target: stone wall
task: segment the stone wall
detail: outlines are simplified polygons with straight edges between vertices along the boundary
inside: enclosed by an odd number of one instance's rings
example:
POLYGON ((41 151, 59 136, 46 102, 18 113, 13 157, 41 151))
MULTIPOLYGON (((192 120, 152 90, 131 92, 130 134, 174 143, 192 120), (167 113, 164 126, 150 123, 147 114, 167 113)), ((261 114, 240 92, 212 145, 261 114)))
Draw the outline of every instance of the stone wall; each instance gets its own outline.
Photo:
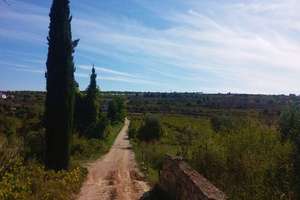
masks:
POLYGON ((176 157, 166 156, 163 165, 162 169, 160 172, 160 176, 159 187, 175 199, 178 200, 225 200, 227 199, 225 194, 213 185, 205 178, 193 169, 186 163, 180 158, 176 157))

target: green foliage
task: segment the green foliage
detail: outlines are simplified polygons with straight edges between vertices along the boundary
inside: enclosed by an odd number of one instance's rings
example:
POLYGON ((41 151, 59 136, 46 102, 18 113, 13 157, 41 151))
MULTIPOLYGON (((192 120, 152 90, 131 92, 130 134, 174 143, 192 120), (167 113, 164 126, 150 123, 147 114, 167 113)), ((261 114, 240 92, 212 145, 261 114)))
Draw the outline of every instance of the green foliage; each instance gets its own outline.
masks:
POLYGON ((45 163, 48 169, 60 170, 64 169, 68 169, 70 156, 69 154, 70 148, 70 139, 73 128, 75 86, 74 73, 75 70, 73 60, 74 47, 77 46, 78 40, 72 41, 70 8, 69 5, 69 0, 53 0, 53 2, 50 13, 50 20, 48 42, 48 51, 46 79, 46 86, 47 92, 45 106, 45 117, 46 139, 45 163))
POLYGON ((44 161, 45 145, 45 134, 44 130, 39 130, 41 131, 29 131, 26 135, 24 141, 24 152, 25 160, 27 160, 31 159, 36 160, 42 162, 44 161))
POLYGON ((102 118, 97 121, 97 122, 90 125, 86 131, 85 136, 89 138, 104 138, 108 135, 108 131, 110 128, 109 120, 104 116, 102 118))
POLYGON ((121 97, 115 97, 109 102, 108 107, 107 116, 112 123, 122 122, 124 119, 126 115, 126 109, 125 100, 121 97))
POLYGON ((104 151, 105 151, 103 142, 99 139, 88 139, 85 137, 81 137, 76 134, 73 137, 72 141, 73 141, 72 145, 71 150, 72 159, 77 160, 87 160, 94 157, 94 156, 99 154, 104 151))
POLYGON ((167 151, 165 147, 165 146, 159 144, 154 142, 152 143, 146 142, 142 142, 138 140, 135 140, 131 141, 135 153, 135 157, 139 163, 141 169, 147 177, 147 180, 152 184, 158 183, 157 182, 159 178, 159 171, 162 165, 163 159, 164 161, 165 154, 167 151))
POLYGON ((108 151, 120 130, 122 124, 116 124, 114 127, 106 126, 105 137, 101 139, 90 139, 86 137, 79 137, 77 133, 72 137, 73 142, 71 148, 71 153, 72 167, 67 171, 62 170, 57 172, 52 170, 46 170, 42 163, 45 145, 44 144, 45 131, 35 119, 30 119, 23 122, 23 125, 18 125, 20 121, 12 117, 12 121, 18 122, 13 126, 22 126, 18 130, 23 132, 16 132, 8 137, 4 134, 0 132, 0 199, 7 200, 15 199, 38 200, 47 200, 51 199, 60 200, 69 200, 73 199, 75 194, 79 192, 81 185, 85 178, 87 171, 79 166, 84 162, 88 160, 97 158, 108 151), (26 127, 24 132, 22 127, 26 127))
POLYGON ((189 149, 193 143, 194 138, 195 140, 196 131, 190 126, 185 126, 178 131, 180 132, 176 132, 175 135, 177 143, 178 143, 179 149, 177 153, 178 156, 184 157, 188 157, 189 151, 189 149))
POLYGON ((3 136, 5 135, 0 134, 0 164, 1 162, 0 169, 0 180, 1 180, 5 173, 11 169, 15 164, 19 162, 21 156, 22 150, 22 144, 20 140, 18 140, 14 137, 9 140, 11 141, 8 141, 7 137, 3 136))
POLYGON ((139 119, 139 121, 137 120, 131 120, 130 122, 129 131, 128 129, 128 134, 129 138, 134 139, 136 139, 138 135, 138 132, 140 127, 140 123, 141 123, 139 119))
POLYGON ((109 124, 107 119, 103 115, 100 111, 100 91, 97 85, 96 79, 97 75, 93 66, 92 73, 90 79, 90 83, 86 91, 85 95, 78 90, 76 94, 75 109, 75 129, 83 136, 91 138, 95 138, 104 137, 103 133, 104 134, 106 127, 109 124))
POLYGON ((293 167, 295 174, 294 179, 298 193, 298 199, 300 196, 300 177, 299 173, 300 169, 300 110, 298 106, 294 105, 287 106, 281 113, 279 122, 279 126, 282 138, 285 141, 290 141, 295 145, 295 149, 293 153, 293 167))
POLYGON ((78 132, 82 133, 84 132, 86 127, 88 123, 86 122, 85 105, 85 96, 77 89, 76 93, 75 94, 75 100, 74 117, 74 127, 78 132))
POLYGON ((141 126, 138 131, 138 139, 142 140, 143 141, 147 141, 156 140, 161 139, 159 138, 163 136, 163 127, 161 122, 158 116, 150 114, 146 114, 143 121, 141 126))
POLYGON ((47 171, 41 166, 37 164, 31 164, 27 166, 20 162, 17 162, 9 171, 5 173, 0 182, 0 199, 7 200, 17 199, 20 200, 47 200, 51 199, 60 200, 69 200, 73 199, 73 194, 78 192, 85 177, 87 173, 86 169, 81 168, 77 167, 68 171, 62 171, 56 172, 51 170, 47 171))
POLYGON ((226 131, 231 131, 229 130, 233 129, 235 121, 234 123, 233 118, 227 115, 216 115, 212 117, 211 120, 212 127, 215 132, 226 131))
MULTIPOLYGON (((273 127, 266 126, 258 121, 254 118, 246 118, 241 124, 235 125, 229 131, 225 129, 218 130, 220 134, 216 134, 211 125, 211 121, 206 118, 198 118, 183 116, 162 116, 161 120, 167 132, 158 141, 151 143, 145 143, 132 138, 132 143, 136 154, 136 158, 139 162, 142 169, 147 175, 148 180, 154 183, 158 180, 158 174, 164 154, 182 155, 194 168, 211 181, 228 195, 231 200, 257 200, 282 199, 284 200, 295 199, 294 180, 295 173, 293 166, 293 162, 294 144, 288 141, 282 142, 280 135, 273 127)), ((136 124, 139 120, 133 120, 136 124)))
MULTIPOLYGON (((0 200, 12 200, 16 199, 21 200, 47 200, 51 199, 60 200, 69 200, 73 199, 73 195, 78 192, 87 173, 87 170, 80 167, 74 167, 69 171, 61 171, 57 172, 50 170, 46 171, 43 166, 39 163, 24 160, 24 145, 21 138, 14 136, 8 141, 4 135, 0 134, 0 164, 1 162, 0 171, 0 200)), ((40 143, 37 143, 40 147, 33 147, 36 148, 41 148, 40 143)), ((34 158, 35 153, 29 157, 34 158)), ((29 147, 25 147, 25 149, 29 147)))
POLYGON ((240 129, 232 130, 232 133, 219 136, 210 136, 208 140, 199 140, 197 147, 193 152, 193 156, 190 162, 198 171, 225 190, 231 199, 289 199, 292 188, 292 178, 293 174, 292 161, 292 156, 293 146, 289 143, 281 143, 278 133, 263 126, 256 122, 252 124, 247 125, 240 129))
POLYGON ((3 134, 8 137, 12 135, 16 134, 17 130, 20 126, 20 121, 15 118, 11 117, 0 116, 0 134, 3 134))
POLYGON ((122 124, 117 124, 113 126, 106 126, 105 133, 105 137, 101 138, 88 138, 84 136, 80 136, 79 134, 74 134, 72 139, 72 143, 71 150, 72 161, 77 162, 81 162, 85 160, 95 159, 107 152, 110 148, 118 134, 121 128, 122 124))
POLYGON ((300 132, 300 112, 299 107, 295 106, 297 105, 292 105, 287 107, 282 111, 282 112, 280 116, 279 127, 280 127, 280 131, 282 135, 283 139, 290 139, 294 140, 299 136, 300 132))
POLYGON ((97 85, 96 78, 97 78, 97 74, 95 73, 95 69, 93 66, 92 71, 92 73, 90 79, 90 83, 86 91, 86 95, 84 100, 85 102, 84 109, 84 113, 80 113, 85 115, 85 117, 84 119, 86 123, 86 127, 88 127, 92 125, 97 123, 99 115, 100 107, 99 93, 100 91, 97 85))

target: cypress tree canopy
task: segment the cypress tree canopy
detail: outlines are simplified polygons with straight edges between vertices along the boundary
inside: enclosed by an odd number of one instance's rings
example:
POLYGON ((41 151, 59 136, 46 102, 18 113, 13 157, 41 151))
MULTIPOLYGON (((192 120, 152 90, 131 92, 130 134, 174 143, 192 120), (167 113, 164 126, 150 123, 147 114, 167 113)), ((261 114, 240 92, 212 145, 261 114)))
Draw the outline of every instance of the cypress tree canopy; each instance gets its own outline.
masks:
POLYGON ((48 42, 48 51, 46 79, 47 79, 46 84, 47 91, 45 107, 46 148, 45 163, 47 168, 56 170, 67 169, 69 165, 69 156, 70 138, 73 127, 74 92, 75 88, 73 54, 75 46, 78 44, 78 40, 72 42, 71 25, 71 20, 69 4, 69 0, 53 0, 53 2, 50 13, 50 20, 48 42))
POLYGON ((90 77, 90 83, 87 89, 86 102, 86 115, 87 127, 97 122, 98 121, 99 113, 99 109, 100 105, 99 100, 99 90, 98 88, 96 78, 97 80, 97 74, 96 74, 94 66, 93 65, 92 72, 92 73, 90 77))
POLYGON ((97 75, 95 71, 95 69, 93 65, 92 72, 92 73, 90 77, 90 83, 88 87, 87 92, 88 92, 87 95, 94 96, 96 95, 97 90, 98 90, 96 81, 97 75))

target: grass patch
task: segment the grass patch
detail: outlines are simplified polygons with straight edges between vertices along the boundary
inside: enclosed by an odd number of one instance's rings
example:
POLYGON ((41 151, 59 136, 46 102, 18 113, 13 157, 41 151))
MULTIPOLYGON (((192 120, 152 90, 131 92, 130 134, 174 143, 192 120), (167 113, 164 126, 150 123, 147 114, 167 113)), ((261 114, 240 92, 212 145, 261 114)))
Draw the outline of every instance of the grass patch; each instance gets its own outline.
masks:
POLYGON ((109 151, 117 136, 123 126, 121 122, 110 127, 109 128, 109 134, 103 139, 90 139, 83 137, 79 137, 78 135, 74 135, 73 139, 73 143, 71 148, 72 160, 72 164, 84 164, 93 160, 97 159, 109 151))

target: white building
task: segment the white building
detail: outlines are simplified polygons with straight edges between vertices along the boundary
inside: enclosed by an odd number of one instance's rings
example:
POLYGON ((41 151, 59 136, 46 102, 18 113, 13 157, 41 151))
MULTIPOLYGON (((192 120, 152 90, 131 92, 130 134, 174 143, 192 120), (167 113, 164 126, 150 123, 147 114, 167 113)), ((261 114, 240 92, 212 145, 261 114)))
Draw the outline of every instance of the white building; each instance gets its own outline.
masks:
POLYGON ((2 100, 3 99, 7 99, 7 96, 4 94, 0 94, 2 100))

